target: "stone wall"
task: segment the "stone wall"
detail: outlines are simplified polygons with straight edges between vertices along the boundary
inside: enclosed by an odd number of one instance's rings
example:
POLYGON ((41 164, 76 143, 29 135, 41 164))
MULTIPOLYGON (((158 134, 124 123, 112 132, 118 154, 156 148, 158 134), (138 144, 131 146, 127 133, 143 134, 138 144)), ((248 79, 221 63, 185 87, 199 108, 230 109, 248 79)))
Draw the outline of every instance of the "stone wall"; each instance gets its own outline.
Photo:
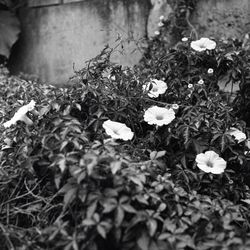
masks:
POLYGON ((149 10, 150 6, 146 0, 65 0, 30 0, 28 6, 20 10, 19 16, 21 21, 22 31, 20 38, 15 47, 10 60, 11 69, 13 73, 22 72, 38 75, 41 81, 57 84, 65 83, 73 73, 73 63, 76 69, 81 69, 84 65, 85 61, 95 57, 108 43, 111 47, 115 47, 121 42, 120 46, 117 47, 112 59, 115 62, 125 65, 133 65, 139 61, 142 52, 138 48, 142 40, 146 35, 146 29, 149 10), (122 40, 117 41, 119 36, 122 40))
MULTIPOLYGON (((21 36, 13 51, 10 61, 11 70, 14 74, 22 71, 26 73, 38 75, 41 81, 55 84, 59 84, 67 82, 69 77, 73 75, 73 63, 76 69, 80 69, 84 66, 84 62, 94 57, 103 49, 106 44, 110 44, 111 47, 115 47, 118 43, 116 41, 118 37, 122 37, 122 43, 117 48, 113 56, 112 60, 118 63, 131 66, 138 63, 142 55, 141 45, 145 46, 144 42, 146 37, 151 37, 158 28, 159 16, 164 15, 167 19, 173 11, 173 4, 176 0, 28 0, 28 6, 21 9, 19 14, 22 26, 22 31, 21 36), (121 47, 125 48, 122 54, 121 47)), ((195 10, 190 18, 190 23, 192 23, 199 36, 213 37, 217 39, 222 38, 237 37, 242 38, 250 29, 250 0, 199 0, 195 10)))
POLYGON ((199 35, 208 37, 211 36, 217 39, 224 38, 243 38, 246 33, 250 33, 250 0, 200 0, 197 3, 196 9, 193 14, 191 21, 195 27, 199 35))

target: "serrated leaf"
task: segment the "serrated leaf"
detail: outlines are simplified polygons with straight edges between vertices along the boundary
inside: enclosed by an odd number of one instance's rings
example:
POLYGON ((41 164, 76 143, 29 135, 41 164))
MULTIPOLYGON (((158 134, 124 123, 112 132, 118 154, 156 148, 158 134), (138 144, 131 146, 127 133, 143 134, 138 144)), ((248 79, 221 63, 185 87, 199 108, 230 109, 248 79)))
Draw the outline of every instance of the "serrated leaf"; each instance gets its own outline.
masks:
POLYGON ((76 108, 80 111, 81 111, 81 105, 77 103, 75 103, 76 108))
POLYGON ((42 107, 39 111, 39 116, 41 116, 45 115, 49 112, 51 108, 50 105, 46 105, 48 106, 42 107))
POLYGON ((64 156, 60 156, 60 160, 57 161, 57 164, 61 171, 63 173, 67 167, 66 162, 66 158, 64 156))
POLYGON ((147 250, 149 249, 149 245, 150 241, 149 237, 144 231, 141 236, 137 241, 137 243, 140 249, 143 250, 147 250))
POLYGON ((112 174, 115 175, 117 171, 119 171, 121 168, 121 162, 119 161, 115 161, 111 162, 110 166, 112 174))
POLYGON ((105 200, 103 204, 104 209, 103 212, 104 213, 108 213, 114 210, 117 206, 117 204, 118 204, 116 199, 112 198, 105 200))
POLYGON ((97 201, 96 201, 92 202, 92 203, 87 209, 87 218, 91 218, 94 213, 95 213, 97 206, 97 201))
POLYGON ((143 185, 140 179, 136 177, 132 176, 130 176, 129 179, 135 184, 141 187, 143 187, 143 185))
POLYGON ((105 239, 106 239, 106 233, 105 228, 100 225, 98 225, 97 228, 98 233, 105 239))
POLYGON ((250 205, 250 199, 242 199, 240 200, 250 205))
POLYGON ((150 159, 152 160, 162 157, 166 154, 166 151, 157 151, 159 152, 155 151, 152 151, 150 154, 150 159))
POLYGON ((90 219, 84 219, 81 224, 84 226, 92 226, 96 224, 96 222, 94 220, 90 219))
POLYGON ((125 215, 124 211, 121 206, 118 206, 116 210, 116 214, 115 221, 116 226, 119 227, 123 221, 125 215))
POLYGON ((63 114, 64 116, 69 115, 71 110, 71 106, 70 105, 66 105, 68 106, 64 109, 63 114))
POLYGON ((76 198, 77 188, 78 187, 73 187, 65 193, 64 198, 64 205, 67 206, 76 198))
POLYGON ((136 210, 129 204, 123 204, 122 207, 126 212, 132 213, 136 213, 136 210))
POLYGON ((61 151, 64 149, 69 142, 68 141, 64 141, 61 145, 60 150, 61 151))
POLYGON ((153 237, 156 231, 157 227, 157 221, 153 219, 151 219, 147 221, 147 225, 149 230, 149 234, 152 238, 153 237))

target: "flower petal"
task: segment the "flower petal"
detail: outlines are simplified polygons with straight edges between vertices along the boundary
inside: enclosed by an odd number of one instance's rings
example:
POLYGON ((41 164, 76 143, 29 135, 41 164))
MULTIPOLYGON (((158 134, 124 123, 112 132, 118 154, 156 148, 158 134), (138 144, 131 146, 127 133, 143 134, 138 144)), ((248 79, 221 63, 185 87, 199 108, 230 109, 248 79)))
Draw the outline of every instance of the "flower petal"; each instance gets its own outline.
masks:
POLYGON ((197 167, 204 171, 204 172, 216 174, 220 174, 224 172, 225 169, 227 164, 225 160, 219 156, 216 152, 212 151, 206 151, 205 153, 201 153, 196 156, 195 160, 197 164, 197 167))
POLYGON ((106 133, 113 138, 116 139, 130 140, 133 138, 134 134, 129 127, 122 123, 116 122, 109 120, 108 120, 103 123, 103 128, 104 128, 106 133))
POLYGON ((173 120, 175 119, 175 113, 173 109, 171 108, 164 108, 156 106, 152 106, 145 111, 144 116, 144 122, 145 120, 148 124, 152 125, 154 124, 160 126, 169 124, 173 120))

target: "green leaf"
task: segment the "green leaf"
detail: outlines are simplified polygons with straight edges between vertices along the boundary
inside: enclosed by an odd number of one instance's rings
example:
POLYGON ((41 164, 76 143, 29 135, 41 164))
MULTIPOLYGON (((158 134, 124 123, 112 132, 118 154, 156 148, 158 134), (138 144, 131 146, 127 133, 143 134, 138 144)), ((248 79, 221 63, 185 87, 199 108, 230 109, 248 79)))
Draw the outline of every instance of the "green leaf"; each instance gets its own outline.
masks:
POLYGON ((20 24, 16 16, 9 11, 1 10, 0 11, 0 55, 2 55, 8 58, 10 54, 11 49, 13 45, 17 40, 20 32, 20 24))
POLYGON ((154 236, 155 233, 157 228, 157 221, 153 219, 149 219, 147 222, 147 225, 149 230, 149 234, 151 237, 154 236))
POLYGON ((111 162, 110 166, 112 174, 115 175, 117 171, 119 171, 121 168, 121 163, 122 165, 121 161, 114 161, 112 162, 111 162))
POLYGON ((136 210, 129 204, 124 204, 126 205, 122 205, 122 208, 127 212, 132 213, 136 213, 136 210))
POLYGON ((166 154, 166 151, 157 151, 159 152, 155 151, 152 151, 150 154, 150 159, 152 160, 162 157, 166 154))
POLYGON ((141 187, 143 187, 143 185, 140 179, 134 176, 130 176, 129 179, 135 184, 141 187))
POLYGON ((106 233, 105 228, 100 225, 98 225, 97 228, 98 233, 105 239, 106 239, 106 233))
POLYGON ((66 159, 64 155, 61 154, 59 155, 58 156, 59 159, 57 160, 57 164, 61 171, 63 173, 67 167, 66 163, 66 159))
POLYGON ((84 226, 92 226, 96 224, 96 222, 94 220, 90 219, 85 219, 80 223, 84 226))
POLYGON ((112 198, 105 200, 103 204, 102 204, 104 208, 103 213, 108 213, 112 211, 116 208, 118 204, 116 199, 115 198, 112 198))
POLYGON ((137 243, 140 249, 143 250, 148 250, 149 248, 150 239, 148 235, 148 233, 147 235, 144 231, 141 236, 137 241, 137 243))
POLYGON ((76 198, 76 195, 78 188, 75 186, 73 187, 65 193, 64 198, 64 205, 67 206, 76 198))
POLYGON ((116 210, 116 214, 115 221, 116 226, 119 227, 123 221, 125 215, 124 211, 121 206, 118 206, 116 210))

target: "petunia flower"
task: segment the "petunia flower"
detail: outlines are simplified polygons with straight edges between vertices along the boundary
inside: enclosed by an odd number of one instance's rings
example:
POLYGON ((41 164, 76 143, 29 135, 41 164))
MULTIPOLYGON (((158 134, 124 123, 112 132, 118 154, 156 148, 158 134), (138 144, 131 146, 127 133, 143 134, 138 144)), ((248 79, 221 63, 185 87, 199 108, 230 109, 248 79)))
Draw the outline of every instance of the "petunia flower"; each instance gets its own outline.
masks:
POLYGON ((178 110, 179 109, 179 105, 177 104, 172 104, 171 107, 173 110, 178 110))
POLYGON ((208 38, 201 38, 201 39, 194 41, 192 41, 190 45, 192 49, 195 49, 193 50, 201 52, 207 50, 211 50, 215 49, 216 45, 216 42, 212 40, 211 40, 208 38))
POLYGON ((17 121, 22 121, 26 123, 27 125, 31 125, 33 124, 32 120, 29 119, 26 114, 27 114, 27 112, 34 110, 35 106, 35 102, 36 101, 32 100, 26 105, 25 105, 18 109, 18 110, 11 119, 3 124, 4 127, 7 128, 11 126, 11 125, 15 125, 17 121))
POLYGON ((114 139, 130 140, 133 138, 134 134, 129 127, 128 127, 124 124, 119 122, 115 122, 110 120, 108 120, 103 123, 103 128, 104 128, 106 133, 114 139))
POLYGON ((157 98, 160 94, 164 94, 167 89, 168 88, 166 83, 165 82, 161 80, 153 79, 154 80, 150 80, 152 81, 143 85, 143 90, 145 91, 149 91, 148 94, 149 97, 153 98, 157 98), (152 87, 150 90, 150 86, 152 85, 152 87))
POLYGON ((159 126, 166 125, 172 122, 175 118, 175 113, 173 109, 171 108, 165 108, 156 106, 152 106, 145 111, 144 116, 144 122, 145 120, 148 124, 153 125, 153 124, 159 126))
POLYGON ((160 32, 158 30, 153 33, 157 36, 160 35, 160 32))
POLYGON ((213 74, 214 70, 211 68, 209 68, 207 72, 209 74, 213 74))
POLYGON ((193 84, 188 84, 188 88, 193 88, 193 84))
POLYGON ((158 18, 162 21, 165 19, 164 15, 162 15, 158 18))
POLYGON ((203 85, 204 84, 204 80, 202 79, 201 78, 198 82, 199 85, 203 85))
POLYGON ((195 160, 197 164, 198 168, 207 173, 219 174, 223 173, 226 167, 227 163, 223 158, 219 157, 219 155, 213 151, 206 151, 205 153, 201 153, 197 155, 195 160))
POLYGON ((158 24, 158 27, 163 27, 164 25, 164 23, 160 21, 158 24))
POLYGON ((229 134, 234 137, 237 142, 240 143, 246 140, 246 138, 247 138, 245 133, 244 133, 238 129, 233 127, 232 127, 225 133, 229 134))

